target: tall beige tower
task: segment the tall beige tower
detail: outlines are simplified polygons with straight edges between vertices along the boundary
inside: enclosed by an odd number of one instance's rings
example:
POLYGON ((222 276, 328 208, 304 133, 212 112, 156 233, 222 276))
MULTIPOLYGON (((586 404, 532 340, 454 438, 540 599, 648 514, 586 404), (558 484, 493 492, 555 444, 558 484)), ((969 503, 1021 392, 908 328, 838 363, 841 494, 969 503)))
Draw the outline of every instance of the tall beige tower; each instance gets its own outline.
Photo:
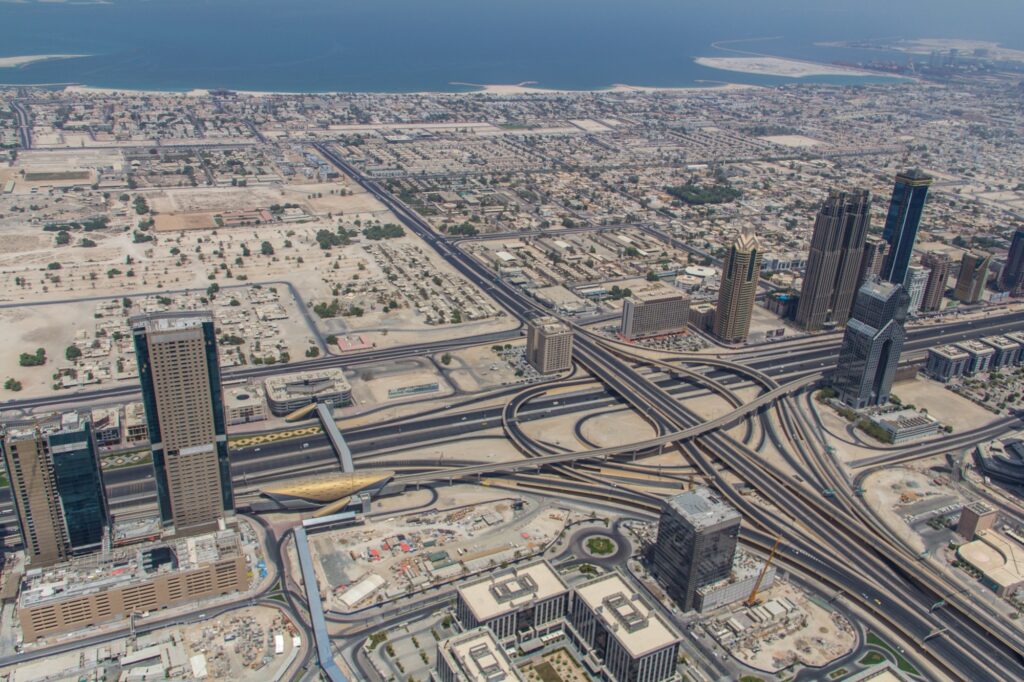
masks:
POLYGON ((922 256, 921 263, 930 270, 920 308, 920 312, 932 312, 941 310, 947 282, 952 264, 948 254, 936 251, 929 251, 922 256))
POLYGON ((573 335, 570 327, 553 316, 543 316, 529 321, 528 326, 527 351, 527 360, 540 374, 547 374, 569 370, 572 366, 572 351, 573 335))
POLYGON ((741 231, 728 252, 724 261, 714 325, 714 334, 723 341, 730 343, 737 343, 745 341, 749 331, 752 312, 759 281, 760 265, 762 256, 760 243, 750 227, 745 227, 741 231))
POLYGON ((172 524, 179 534, 201 533, 216 528, 225 511, 233 508, 222 393, 213 319, 208 311, 148 314, 131 319, 143 399, 149 430, 160 511, 164 524, 172 524))
POLYGON ((955 289, 955 298, 963 303, 972 304, 980 301, 987 282, 988 275, 991 258, 991 254, 973 252, 963 254, 955 289))

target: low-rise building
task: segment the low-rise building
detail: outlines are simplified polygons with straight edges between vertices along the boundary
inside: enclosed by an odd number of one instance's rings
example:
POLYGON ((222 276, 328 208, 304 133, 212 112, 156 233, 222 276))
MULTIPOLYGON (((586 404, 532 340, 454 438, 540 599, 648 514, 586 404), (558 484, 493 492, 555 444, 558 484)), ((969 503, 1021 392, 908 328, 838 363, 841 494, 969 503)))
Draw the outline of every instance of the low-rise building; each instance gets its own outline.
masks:
POLYGON ((524 679, 490 630, 484 627, 478 627, 441 641, 437 645, 437 662, 431 679, 437 682, 504 682, 518 681, 524 679))
POLYGON ((636 289, 624 302, 620 329, 623 336, 628 339, 632 339, 684 332, 689 321, 689 297, 680 290, 664 284, 652 282, 636 289))
POLYGON ((1024 432, 1019 431, 1012 434, 986 442, 980 443, 976 446, 974 453, 975 464, 984 475, 998 481, 1017 486, 1024 485, 1024 432))
POLYGON ((97 408, 92 410, 91 417, 96 445, 100 447, 107 447, 121 444, 122 434, 120 412, 119 408, 97 408))
POLYGON ((955 345, 947 345, 928 349, 928 356, 925 368, 926 374, 934 379, 945 383, 957 377, 963 376, 969 359, 968 353, 955 345))
POLYGON ((224 390, 224 404, 227 421, 230 425, 266 420, 266 411, 263 392, 258 386, 253 386, 234 387, 224 390))
POLYGON ((697 329, 705 332, 709 332, 713 329, 715 312, 715 305, 710 302, 700 302, 690 306, 689 311, 689 322, 697 329))
POLYGON ((955 345, 968 354, 968 361, 964 367, 964 374, 967 376, 972 376, 977 373, 988 371, 990 364, 995 353, 994 348, 978 340, 971 339, 955 345))
POLYGON ((897 411, 871 416, 871 421, 889 435, 890 443, 899 444, 937 434, 941 428, 941 424, 929 415, 910 409, 906 409, 897 411))
POLYGON ((994 591, 1001 597, 1012 595, 1020 587, 1024 584, 1024 546, 993 530, 979 530, 976 534, 976 539, 957 548, 957 557, 981 573, 981 582, 994 591))
MULTIPOLYGON (((729 577, 701 587, 696 590, 695 605, 698 612, 706 613, 749 597, 764 567, 765 560, 738 549, 734 556, 732 571, 729 577)), ((775 575, 775 566, 769 566, 759 586, 760 591, 772 587, 775 575)))
POLYGON ((1005 336, 992 336, 981 339, 983 343, 993 348, 994 352, 990 365, 991 369, 998 369, 1003 367, 1012 366, 1019 364, 1021 357, 1021 343, 1005 336))
POLYGON ((660 682, 674 678, 681 636, 674 626, 642 597, 636 587, 629 585, 620 574, 613 572, 576 586, 568 616, 569 627, 567 633, 580 649, 588 652, 583 662, 604 679, 614 682, 660 682))
POLYGON ((172 541, 122 547, 83 557, 45 569, 33 569, 24 574, 17 612, 25 643, 39 638, 95 626, 137 613, 153 611, 248 588, 248 570, 244 553, 234 529, 204 535, 182 538, 172 541))
POLYGON ((961 510, 956 532, 968 540, 974 540, 978 531, 992 529, 997 519, 997 511, 984 502, 976 501, 964 506, 961 510))
POLYGON ((339 367, 322 369, 275 376, 265 380, 264 385, 270 412, 275 416, 286 416, 292 412, 311 403, 329 402, 336 406, 344 405, 351 402, 352 388, 339 367))
POLYGON ((465 584, 458 588, 456 614, 461 624, 467 629, 485 626, 491 629, 499 641, 518 641, 539 636, 559 627, 568 607, 569 591, 555 570, 546 561, 537 561, 521 566, 513 567, 465 584))
POLYGON ((133 402, 125 406, 125 417, 124 422, 125 442, 130 445, 139 444, 149 441, 148 427, 143 404, 140 402, 133 402))

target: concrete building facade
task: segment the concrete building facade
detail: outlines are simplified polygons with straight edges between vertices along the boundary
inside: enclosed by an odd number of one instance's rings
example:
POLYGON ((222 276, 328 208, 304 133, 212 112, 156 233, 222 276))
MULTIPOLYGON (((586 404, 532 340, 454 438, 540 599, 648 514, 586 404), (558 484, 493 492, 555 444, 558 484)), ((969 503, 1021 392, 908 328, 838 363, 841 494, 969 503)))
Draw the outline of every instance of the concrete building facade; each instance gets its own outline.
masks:
POLYGON ((957 533, 968 540, 974 540, 978 531, 989 530, 994 527, 998 516, 996 509, 981 501, 975 501, 962 506, 957 527, 957 533))
POLYGON ((528 321, 526 359, 542 375, 570 370, 572 366, 573 333, 570 327, 553 316, 542 316, 528 321))
POLYGON ((952 264, 948 254, 936 251, 931 251, 924 254, 921 261, 923 266, 929 269, 929 274, 920 306, 920 312, 936 312, 942 310, 945 292, 952 264))
POLYGON ((593 662, 587 666, 593 668, 599 663, 599 675, 611 682, 661 682, 675 678, 677 660, 681 637, 674 626, 642 597, 637 589, 626 582, 618 573, 612 572, 575 587, 568 616, 570 639, 578 643, 579 648, 588 651, 587 658, 593 662))
POLYGON ((226 423, 213 317, 209 312, 154 313, 130 318, 151 445, 158 500, 162 521, 180 533, 205 532, 216 528, 225 511, 234 508, 227 444, 226 423))
POLYGON ((999 286, 1001 291, 1009 292, 1013 296, 1020 296, 1024 290, 1024 227, 1015 230, 1007 256, 1006 262, 999 279, 999 286))
POLYGON ((275 416, 283 417, 311 403, 328 402, 336 406, 342 406, 352 402, 352 388, 341 368, 327 368, 316 370, 278 375, 265 380, 264 387, 270 412, 275 416))
POLYGON ((945 383, 956 377, 963 376, 969 357, 967 353, 955 345, 946 345, 936 348, 929 349, 925 369, 925 373, 932 378, 945 383))
POLYGON ((517 641, 542 635, 558 627, 568 608, 569 590, 556 572, 545 561, 537 561, 528 564, 496 572, 486 577, 461 585, 457 591, 456 617, 466 629, 487 626, 500 642, 517 641))
POLYGON ((437 663, 431 679, 437 682, 510 682, 524 680, 518 670, 509 658, 504 649, 488 628, 481 627, 472 629, 439 642, 437 646, 437 663))
POLYGON ((919 266, 910 266, 908 271, 906 288, 910 297, 910 303, 908 309, 908 315, 916 315, 920 310, 925 292, 930 273, 929 269, 919 266))
POLYGON ((871 197, 868 191, 845 192, 832 190, 819 211, 815 221, 807 264, 795 318, 798 325, 809 331, 817 331, 829 326, 845 326, 858 285, 865 240, 870 221, 871 197))
POLYGON ((673 287, 658 283, 653 283, 634 290, 632 295, 624 300, 620 331, 626 339, 633 339, 685 332, 689 321, 690 298, 681 291, 673 287))
POLYGON ((878 236, 868 235, 865 239, 859 271, 857 286, 858 290, 870 277, 879 275, 882 267, 888 246, 887 242, 878 236))
POLYGON ((964 254, 961 260, 960 270, 957 278, 954 296, 959 301, 966 304, 974 304, 980 302, 987 282, 991 258, 991 254, 976 252, 970 252, 964 254))
POLYGON ((752 312, 759 283, 760 263, 762 254, 760 242, 749 228, 744 228, 733 243, 725 257, 714 321, 714 335, 728 343, 740 343, 746 340, 749 331, 752 312))

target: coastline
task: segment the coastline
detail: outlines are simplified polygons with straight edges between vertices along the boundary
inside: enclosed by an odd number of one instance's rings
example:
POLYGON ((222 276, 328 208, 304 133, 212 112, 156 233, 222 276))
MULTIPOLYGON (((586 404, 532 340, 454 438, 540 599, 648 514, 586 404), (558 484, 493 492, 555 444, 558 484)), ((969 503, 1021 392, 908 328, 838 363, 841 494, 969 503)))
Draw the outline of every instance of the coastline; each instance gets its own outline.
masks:
POLYGON ((874 77, 899 78, 895 76, 849 67, 842 67, 801 60, 770 56, 750 56, 748 57, 697 57, 694 61, 699 65, 714 69, 758 75, 799 79, 817 76, 874 77))
MULTIPOLYGON (((460 96, 476 94, 485 94, 506 96, 546 94, 571 95, 603 93, 641 92, 650 93, 658 92, 683 94, 715 91, 757 89, 766 86, 718 81, 699 81, 712 84, 692 86, 643 86, 624 84, 613 84, 604 88, 580 90, 568 89, 550 89, 531 86, 532 80, 516 84, 480 84, 461 82, 452 82, 448 84, 476 88, 472 90, 452 91, 439 90, 435 91, 390 92, 356 91, 318 91, 314 92, 242 90, 227 88, 223 89, 241 96, 264 97, 279 96, 376 94, 441 95, 460 96)), ((17 87, 60 87, 70 93, 113 95, 123 93, 139 95, 201 97, 210 95, 213 89, 197 88, 184 91, 97 87, 78 84, 53 83, 48 84, 21 85, 17 87)), ((0 87, 14 87, 0 82, 0 87)))
POLYGON ((28 55, 0 57, 0 68, 17 68, 40 62, 80 58, 92 56, 87 54, 45 54, 43 55, 28 55))

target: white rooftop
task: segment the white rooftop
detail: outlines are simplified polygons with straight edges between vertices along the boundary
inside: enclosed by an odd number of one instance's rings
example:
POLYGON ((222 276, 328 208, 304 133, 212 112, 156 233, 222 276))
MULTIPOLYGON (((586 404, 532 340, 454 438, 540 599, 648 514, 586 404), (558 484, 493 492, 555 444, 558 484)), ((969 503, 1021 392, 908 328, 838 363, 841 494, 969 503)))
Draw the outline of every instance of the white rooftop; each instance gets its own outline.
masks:
POLYGON ((460 594, 478 621, 485 622, 503 614, 514 611, 535 601, 540 601, 567 592, 567 587, 555 571, 544 560, 494 573, 487 577, 464 585, 459 588, 460 594))
POLYGON ((588 606, 605 624, 608 630, 632 657, 637 658, 661 649, 681 639, 679 633, 656 611, 617 573, 610 573, 576 588, 576 597, 583 600, 588 606))

